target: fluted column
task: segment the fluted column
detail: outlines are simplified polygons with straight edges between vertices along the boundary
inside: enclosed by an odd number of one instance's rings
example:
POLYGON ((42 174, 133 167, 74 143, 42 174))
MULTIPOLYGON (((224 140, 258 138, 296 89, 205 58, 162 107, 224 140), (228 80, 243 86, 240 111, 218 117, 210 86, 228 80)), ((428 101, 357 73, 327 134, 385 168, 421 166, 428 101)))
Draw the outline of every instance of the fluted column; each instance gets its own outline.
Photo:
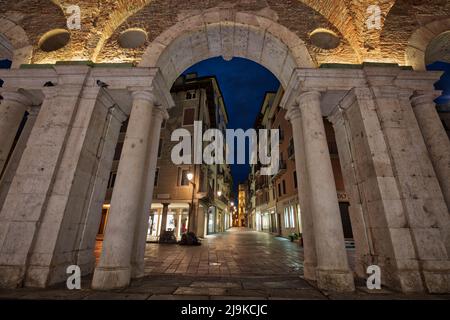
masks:
POLYGON ((0 212, 2 207, 8 193, 11 184, 15 174, 19 165, 20 160, 25 149, 28 139, 30 135, 40 109, 40 106, 32 106, 27 109, 28 113, 26 122, 19 139, 13 152, 10 160, 4 169, 3 175, 0 176, 0 212))
POLYGON ((144 188, 142 191, 144 199, 143 204, 136 228, 135 235, 134 246, 131 264, 132 264, 132 278, 139 278, 144 276, 144 260, 147 234, 149 225, 149 219, 151 204, 153 196, 155 174, 157 163, 157 158, 160 139, 162 121, 169 118, 166 109, 162 106, 154 107, 151 127, 151 133, 149 141, 149 150, 147 165, 146 179, 144 188))
POLYGON ((414 96, 411 99, 412 106, 429 154, 447 206, 450 210, 450 142, 438 114, 436 110, 436 106, 433 100, 437 97, 435 92, 416 92, 414 96))
POLYGON ((5 165, 19 127, 26 110, 31 104, 31 103, 25 96, 18 92, 10 91, 1 92, 3 99, 0 103, 0 173, 2 172, 5 165))
POLYGON ((316 276, 319 288, 326 290, 341 291, 354 291, 353 277, 348 265, 339 206, 331 162, 320 105, 320 92, 312 91, 301 94, 298 99, 302 115, 302 127, 304 140, 306 164, 310 195, 311 207, 312 211, 317 260, 316 276))
POLYGON ((305 157, 301 115, 300 109, 298 105, 292 105, 289 109, 285 117, 291 122, 293 135, 295 155, 296 172, 298 184, 298 192, 301 211, 302 236, 304 247, 304 259, 303 263, 304 267, 304 275, 306 279, 315 280, 316 278, 315 270, 317 263, 315 248, 314 231, 311 208, 309 203, 308 184, 308 179, 307 175, 305 157))
POLYGON ((105 290, 125 287, 129 284, 131 275, 131 258, 136 224, 141 213, 142 207, 142 190, 144 186, 146 163, 149 150, 149 143, 154 102, 154 95, 149 91, 133 91, 133 103, 119 166, 116 183, 111 201, 111 207, 106 228, 102 252, 99 264, 95 270, 92 285, 93 289, 101 289, 105 290))

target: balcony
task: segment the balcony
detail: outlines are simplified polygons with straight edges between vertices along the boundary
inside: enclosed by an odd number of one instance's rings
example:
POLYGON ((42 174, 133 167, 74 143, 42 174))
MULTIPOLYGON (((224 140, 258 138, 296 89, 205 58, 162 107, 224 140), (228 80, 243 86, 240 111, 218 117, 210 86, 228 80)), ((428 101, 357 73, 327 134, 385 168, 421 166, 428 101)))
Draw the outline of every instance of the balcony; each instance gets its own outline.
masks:
POLYGON ((284 141, 285 136, 284 131, 285 130, 279 129, 279 138, 280 142, 284 141))
POLYGON ((336 142, 328 142, 328 147, 330 155, 335 156, 339 155, 338 154, 338 150, 336 142))

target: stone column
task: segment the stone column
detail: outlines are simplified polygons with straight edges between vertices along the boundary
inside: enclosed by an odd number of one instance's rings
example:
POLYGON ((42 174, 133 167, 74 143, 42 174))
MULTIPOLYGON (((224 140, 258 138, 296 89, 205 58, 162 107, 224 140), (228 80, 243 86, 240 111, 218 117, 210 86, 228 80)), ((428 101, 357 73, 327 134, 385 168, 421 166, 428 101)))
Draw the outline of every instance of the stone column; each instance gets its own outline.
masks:
POLYGON ((152 115, 154 103, 154 95, 148 91, 133 91, 133 103, 119 166, 116 183, 111 201, 111 207, 106 228, 101 257, 98 265, 95 270, 92 285, 94 289, 106 290, 125 287, 129 284, 131 275, 131 259, 135 229, 137 220, 141 213, 142 205, 142 190, 144 186, 145 166, 149 151, 148 147, 151 129, 152 115))
POLYGON ((132 278, 139 278, 144 276, 144 260, 147 234, 149 226, 149 217, 153 195, 155 175, 158 151, 160 141, 161 125, 163 120, 168 118, 168 114, 165 108, 160 106, 154 108, 153 113, 151 133, 149 141, 149 153, 146 168, 147 168, 146 177, 144 188, 141 192, 144 198, 143 205, 136 227, 133 253, 131 262, 132 266, 132 278))
POLYGON ((31 103, 25 96, 18 92, 9 91, 1 92, 2 99, 0 105, 0 174, 5 166, 12 146, 19 127, 27 108, 31 103))
POLYGON ((301 211, 302 236, 304 245, 304 259, 303 263, 304 267, 304 275, 306 279, 312 280, 316 280, 315 270, 317 265, 316 252, 311 207, 310 208, 308 189, 308 179, 307 175, 304 148, 304 143, 302 127, 301 113, 298 105, 291 106, 286 115, 286 118, 291 122, 293 135, 295 155, 296 172, 298 184, 298 192, 301 211))
POLYGON ((168 203, 164 203, 163 206, 163 208, 161 216, 160 233, 160 237, 163 236, 164 232, 166 231, 167 221, 168 208, 169 204, 168 203))
POLYGON ((27 119, 24 127, 10 159, 4 170, 3 176, 1 176, 0 183, 0 212, 2 207, 8 193, 11 184, 15 174, 19 165, 20 160, 25 149, 28 139, 30 135, 40 109, 40 106, 32 106, 27 109, 28 113, 27 119))
POLYGON ((414 113, 418 123, 427 148, 438 180, 442 190, 447 207, 450 209, 450 143, 436 110, 436 106, 433 100, 436 96, 436 93, 432 92, 416 92, 411 99, 414 113))
POLYGON ((355 153, 351 146, 352 145, 347 120, 340 106, 338 104, 327 119, 332 123, 334 130, 339 153, 339 159, 344 181, 345 189, 350 201, 349 212, 353 234, 355 242, 355 271, 359 277, 364 278, 367 276, 366 271, 367 266, 374 264, 372 260, 370 234, 367 229, 366 220, 364 213, 361 196, 359 195, 363 192, 358 184, 357 178, 357 174, 355 170, 356 165, 354 162, 355 153))
POLYGON ((317 264, 316 275, 319 288, 326 290, 341 291, 354 291, 353 277, 348 265, 342 226, 333 172, 325 132, 320 104, 321 92, 311 91, 299 95, 299 102, 302 115, 302 126, 305 148, 306 167, 308 178, 316 246, 317 264))

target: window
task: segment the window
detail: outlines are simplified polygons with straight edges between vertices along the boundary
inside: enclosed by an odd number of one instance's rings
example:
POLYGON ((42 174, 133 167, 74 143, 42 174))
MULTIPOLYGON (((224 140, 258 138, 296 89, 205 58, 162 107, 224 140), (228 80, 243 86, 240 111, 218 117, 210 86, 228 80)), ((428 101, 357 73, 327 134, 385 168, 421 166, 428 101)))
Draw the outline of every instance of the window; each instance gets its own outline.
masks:
POLYGON ((281 189, 281 185, 279 182, 278 187, 278 193, 279 197, 282 196, 281 189))
POLYGON ((282 181, 283 190, 283 194, 286 194, 286 184, 284 178, 282 181))
POLYGON ((187 175, 189 172, 189 170, 181 169, 183 168, 178 168, 179 180, 179 185, 182 186, 187 186, 189 185, 189 181, 187 177, 187 175))
POLYGON ((294 188, 297 189, 298 187, 297 178, 296 171, 294 171, 293 174, 294 184, 294 188))
POLYGON ((158 152, 157 157, 160 158, 161 156, 162 151, 163 141, 161 138, 159 141, 158 152))
POLYGON ((291 206, 289 206, 289 215, 290 227, 293 228, 295 227, 295 221, 294 212, 294 208, 291 204, 291 206))
POLYGON ((291 204, 290 206, 284 208, 284 222, 285 228, 295 228, 295 221, 294 212, 294 208, 291 204))
POLYGON ((195 113, 195 109, 193 108, 186 108, 185 110, 184 108, 183 119, 183 126, 193 125, 194 123, 195 113))
POLYGON ((128 125, 128 119, 124 122, 123 123, 120 130, 121 133, 126 133, 128 125))
POLYGON ((154 185, 155 186, 159 185, 158 184, 159 174, 159 168, 156 168, 155 172, 154 185))
POLYGON ((117 176, 117 172, 111 172, 110 175, 108 182, 108 189, 114 188, 115 182, 117 176))

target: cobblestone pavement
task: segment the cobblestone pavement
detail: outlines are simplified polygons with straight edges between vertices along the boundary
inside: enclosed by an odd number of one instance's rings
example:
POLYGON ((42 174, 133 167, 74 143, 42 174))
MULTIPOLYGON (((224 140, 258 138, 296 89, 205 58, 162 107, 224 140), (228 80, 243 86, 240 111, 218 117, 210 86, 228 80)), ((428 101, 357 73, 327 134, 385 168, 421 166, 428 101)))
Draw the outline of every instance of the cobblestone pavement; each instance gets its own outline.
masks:
MULTIPOLYGON (((321 300, 328 299, 450 299, 450 295, 406 295, 393 292, 385 289, 374 292, 370 292, 357 282, 357 292, 349 294, 322 292, 302 278, 302 251, 298 244, 268 234, 241 229, 232 229, 228 232, 207 237, 200 246, 192 247, 188 246, 148 244, 146 250, 146 278, 131 283, 129 288, 104 292, 89 289, 90 278, 83 278, 81 290, 67 290, 63 284, 47 289, 37 289, 27 288, 11 290, 0 289, 0 299, 135 299, 140 300, 213 299, 245 300, 252 299, 317 299, 321 300)), ((97 256, 101 248, 99 244, 97 248, 97 256)), ((349 250, 350 261, 353 252, 349 250)))

